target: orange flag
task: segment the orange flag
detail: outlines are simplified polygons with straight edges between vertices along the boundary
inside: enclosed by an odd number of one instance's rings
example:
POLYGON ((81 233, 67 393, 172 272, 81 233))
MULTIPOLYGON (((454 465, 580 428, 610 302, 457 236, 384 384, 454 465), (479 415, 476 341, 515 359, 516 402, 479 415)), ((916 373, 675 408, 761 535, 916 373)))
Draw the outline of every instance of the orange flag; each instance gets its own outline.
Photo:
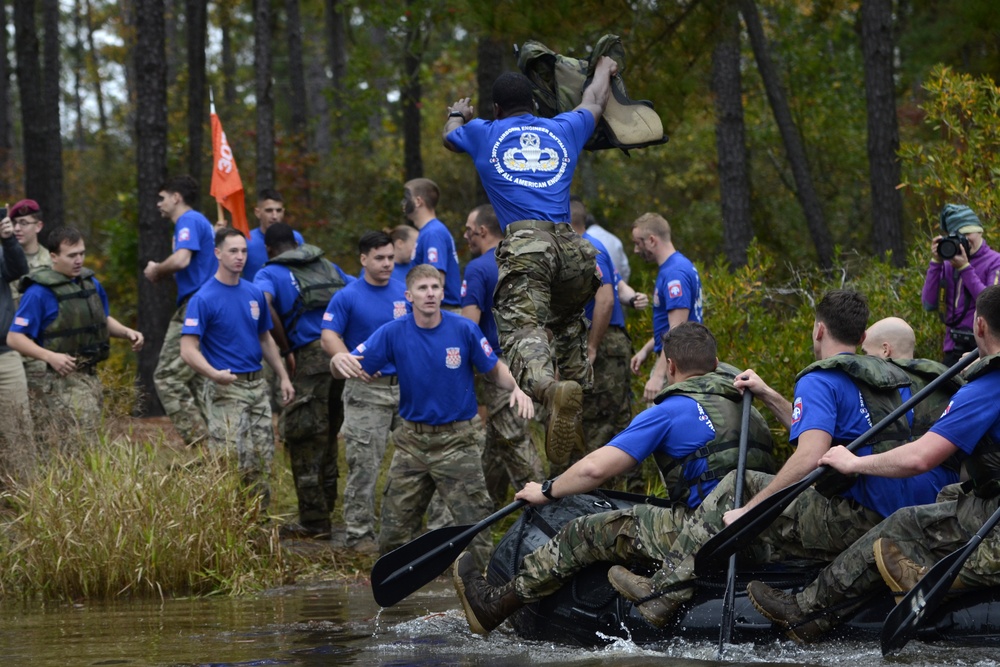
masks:
POLYGON ((245 194, 235 159, 212 102, 210 111, 213 148, 213 167, 210 194, 216 199, 219 205, 230 212, 232 219, 232 226, 241 232, 249 239, 250 235, 245 206, 245 194))

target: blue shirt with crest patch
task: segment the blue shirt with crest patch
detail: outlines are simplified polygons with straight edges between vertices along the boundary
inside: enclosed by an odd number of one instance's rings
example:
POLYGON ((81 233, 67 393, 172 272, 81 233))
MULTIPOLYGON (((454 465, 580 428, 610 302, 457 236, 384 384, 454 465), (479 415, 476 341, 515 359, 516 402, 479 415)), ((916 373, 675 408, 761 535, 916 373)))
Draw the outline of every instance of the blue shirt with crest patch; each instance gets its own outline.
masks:
POLYGON ((229 370, 233 373, 248 373, 262 370, 262 351, 259 336, 272 328, 272 321, 263 292, 251 282, 241 279, 237 285, 227 285, 212 277, 192 297, 187 306, 181 335, 195 335, 199 337, 201 352, 210 365, 217 370, 229 370))

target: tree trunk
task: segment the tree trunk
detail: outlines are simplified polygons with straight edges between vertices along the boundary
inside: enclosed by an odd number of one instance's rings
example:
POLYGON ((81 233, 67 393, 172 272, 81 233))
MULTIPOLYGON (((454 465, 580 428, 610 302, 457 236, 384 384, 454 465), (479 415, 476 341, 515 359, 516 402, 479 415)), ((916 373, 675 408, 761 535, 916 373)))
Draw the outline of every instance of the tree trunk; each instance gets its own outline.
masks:
MULTIPOLYGON (((477 46, 477 75, 478 103, 476 108, 478 112, 478 117, 485 120, 494 120, 492 89, 493 83, 505 71, 504 62, 507 45, 501 40, 489 35, 480 35, 477 46)), ((480 203, 488 203, 488 196, 477 173, 476 201, 480 203)))
POLYGON ((412 11, 416 0, 407 0, 406 5, 410 9, 404 37, 403 72, 403 80, 401 94, 402 124, 404 147, 404 180, 409 180, 423 176, 423 168, 421 148, 421 104, 422 90, 419 74, 419 70, 423 52, 423 39, 421 25, 416 12, 412 11))
POLYGON ((102 88, 102 81, 100 73, 100 63, 94 37, 95 30, 93 24, 92 10, 90 0, 85 0, 85 25, 87 33, 87 40, 89 55, 88 71, 93 82, 96 102, 98 111, 99 127, 101 134, 106 134, 108 127, 102 88))
POLYGON ((82 35, 82 20, 79 0, 74 0, 73 7, 73 26, 74 30, 72 52, 73 66, 73 96, 75 120, 75 142, 77 150, 82 151, 85 147, 85 138, 83 122, 82 101, 82 95, 84 63, 84 47, 82 35))
POLYGON ((180 18, 186 0, 165 0, 165 26, 166 44, 168 88, 172 86, 180 72, 183 53, 182 49, 185 39, 180 18))
POLYGON ((11 106, 10 83, 10 66, 8 56, 8 31, 6 2, 0 2, 0 191, 10 193, 16 190, 11 171, 11 151, 13 144, 13 125, 10 112, 11 106))
MULTIPOLYGON (((394 87, 394 82, 378 70, 372 79, 372 88, 380 93, 377 97, 377 106, 368 117, 368 131, 366 137, 367 144, 365 148, 370 151, 374 143, 384 132, 381 119, 387 111, 387 95, 394 87)), ((388 32, 385 27, 373 24, 369 29, 369 37, 372 47, 376 52, 383 53, 387 52, 388 47, 388 32)), ((344 137, 346 128, 344 123, 338 121, 340 136, 344 137)), ((340 94, 339 89, 335 89, 335 97, 340 94)))
POLYGON ((25 175, 25 197, 37 200, 47 212, 46 191, 48 180, 48 163, 46 158, 47 128, 39 120, 44 118, 42 106, 42 77, 39 59, 40 47, 36 27, 34 0, 15 0, 14 7, 16 70, 21 108, 21 119, 25 175))
POLYGON ((328 96, 333 93, 327 71, 325 37, 321 36, 310 37, 310 33, 306 31, 306 72, 307 102, 314 119, 310 143, 312 151, 320 156, 328 156, 332 151, 331 117, 328 96))
POLYGON ((712 70, 712 90, 715 97, 716 140, 723 232, 723 248, 728 262, 734 268, 747 264, 747 249, 753 237, 751 217, 749 173, 744 122, 740 65, 740 37, 739 18, 734 4, 728 0, 723 3, 719 37, 713 53, 712 70))
POLYGON ((755 0, 740 0, 740 10, 747 28, 755 58, 775 120, 780 132, 796 187, 796 196, 803 211, 809 232, 817 252, 819 266, 824 269, 832 268, 833 244, 811 174, 804 147, 791 113, 779 76, 771 60, 766 39, 755 0))
POLYGON ((901 267, 905 262, 902 228, 902 199, 898 186, 900 182, 899 135, 893 74, 894 41, 893 36, 892 0, 863 0, 861 8, 861 30, 864 61, 868 135, 867 148, 869 161, 874 245, 878 253, 884 257, 891 252, 892 264, 901 267))
POLYGON ((237 101, 236 84, 236 61, 232 38, 233 23, 232 10, 229 0, 222 0, 218 3, 219 19, 219 26, 221 33, 221 53, 223 84, 223 100, 228 108, 235 107, 237 101))
POLYGON ((308 102, 305 79, 302 25, 299 0, 286 0, 286 29, 288 42, 289 76, 292 97, 291 104, 291 128, 292 140, 296 149, 296 161, 301 168, 300 191, 306 206, 310 205, 309 173, 307 156, 308 150, 307 124, 308 114, 308 102))
MULTIPOLYGON (((165 50, 164 0, 135 0, 136 41, 143 47, 132 49, 135 61, 137 103, 136 114, 136 139, 139 257, 140 270, 150 260, 161 261, 171 253, 171 226, 164 222, 156 206, 158 191, 166 176, 167 140, 167 70, 165 50)), ((169 283, 154 284, 140 276, 138 306, 138 328, 145 334, 146 344, 139 354, 139 370, 138 383, 143 399, 141 414, 163 414, 153 383, 153 376, 166 328, 173 310, 173 291, 169 283)))
MULTIPOLYGON (((203 149, 205 127, 208 118, 206 100, 206 57, 205 53, 207 36, 207 3, 202 0, 186 0, 188 84, 188 172, 200 185, 202 177, 203 149)), ((201 210, 196 204, 194 208, 201 210)))
POLYGON ((254 48, 254 56, 257 109, 256 114, 257 141, 256 146, 256 191, 275 187, 274 113, 274 106, 272 88, 271 21, 270 0, 254 0, 255 43, 254 48))
POLYGON ((43 241, 52 230, 62 225, 64 221, 63 169, 60 112, 61 93, 60 78, 59 0, 43 0, 44 60, 44 69, 42 85, 42 121, 47 137, 44 157, 47 162, 45 196, 45 226, 42 230, 41 236, 43 241))
POLYGON ((327 57, 332 75, 331 79, 332 101, 334 114, 323 116, 321 121, 329 124, 330 134, 342 139, 346 132, 346 124, 340 121, 339 113, 342 108, 342 98, 347 70, 346 34, 344 17, 340 9, 342 0, 325 0, 325 30, 327 57))

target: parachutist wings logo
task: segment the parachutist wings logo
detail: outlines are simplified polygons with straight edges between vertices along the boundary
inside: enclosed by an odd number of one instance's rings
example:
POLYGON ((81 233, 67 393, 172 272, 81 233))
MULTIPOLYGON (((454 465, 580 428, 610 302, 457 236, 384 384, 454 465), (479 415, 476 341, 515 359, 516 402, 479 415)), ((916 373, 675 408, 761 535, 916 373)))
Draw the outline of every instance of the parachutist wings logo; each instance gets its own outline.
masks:
POLYGON ((533 188, 547 188, 561 179, 570 163, 569 153, 564 143, 547 128, 532 126, 511 127, 502 134, 492 148, 491 162, 500 176, 515 184, 533 188), (556 172, 551 178, 545 181, 529 180, 513 174, 519 173, 556 172), (519 132, 518 145, 503 150, 500 157, 501 146, 510 135, 519 132))

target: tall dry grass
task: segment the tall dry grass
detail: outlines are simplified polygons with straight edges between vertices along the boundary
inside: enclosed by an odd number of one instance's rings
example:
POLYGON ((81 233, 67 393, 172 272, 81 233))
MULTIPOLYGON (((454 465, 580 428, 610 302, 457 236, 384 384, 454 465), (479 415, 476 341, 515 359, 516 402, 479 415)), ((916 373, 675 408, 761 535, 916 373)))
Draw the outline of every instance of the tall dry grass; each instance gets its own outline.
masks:
POLYGON ((200 457, 186 464, 171 463, 161 447, 123 437, 108 441, 82 443, 78 453, 54 455, 27 485, 11 484, 2 496, 4 517, 0 517, 0 596, 52 599, 107 598, 132 594, 167 596, 223 593, 236 594, 281 584, 285 577, 284 563, 274 527, 268 527, 258 500, 244 492, 234 464, 200 457))

